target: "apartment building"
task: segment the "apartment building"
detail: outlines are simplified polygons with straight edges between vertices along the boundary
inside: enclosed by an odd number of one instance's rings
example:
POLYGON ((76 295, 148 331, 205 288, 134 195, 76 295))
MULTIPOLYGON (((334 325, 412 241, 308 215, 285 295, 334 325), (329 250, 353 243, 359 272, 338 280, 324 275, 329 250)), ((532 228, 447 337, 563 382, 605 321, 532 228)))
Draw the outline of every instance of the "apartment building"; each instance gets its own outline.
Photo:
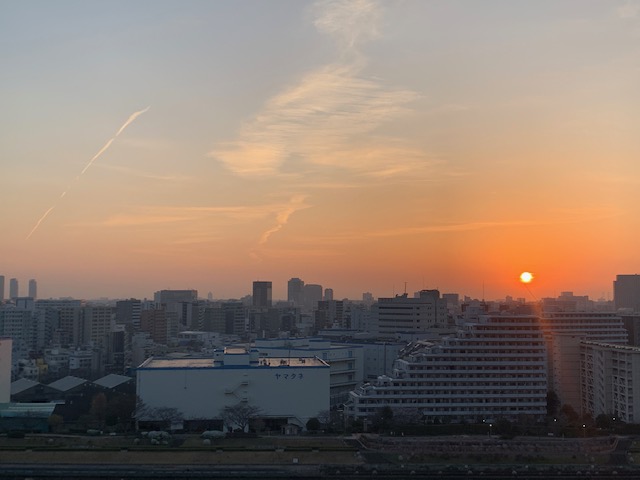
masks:
POLYGON ((447 419, 457 421, 504 417, 510 418, 522 415, 538 417, 546 414, 547 377, 546 347, 537 316, 515 316, 479 316, 477 321, 464 323, 456 336, 448 337, 439 342, 418 341, 411 344, 401 353, 391 376, 381 376, 374 382, 366 384, 352 392, 346 411, 351 417, 365 417, 375 415, 384 407, 395 409, 414 409, 428 420, 447 419))

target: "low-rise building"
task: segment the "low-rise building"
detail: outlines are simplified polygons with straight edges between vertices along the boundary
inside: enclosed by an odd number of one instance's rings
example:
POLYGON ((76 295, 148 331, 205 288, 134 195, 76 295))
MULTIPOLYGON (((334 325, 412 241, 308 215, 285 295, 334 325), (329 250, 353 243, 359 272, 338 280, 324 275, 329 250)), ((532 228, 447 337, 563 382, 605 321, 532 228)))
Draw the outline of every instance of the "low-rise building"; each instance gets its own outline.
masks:
POLYGON ((330 406, 337 406, 347 401, 349 397, 349 392, 353 390, 364 381, 363 354, 364 349, 362 345, 334 343, 328 340, 316 338, 287 338, 285 339, 259 339, 255 340, 255 346, 259 353, 260 357, 267 358, 277 357, 288 358, 310 358, 317 357, 327 362, 330 366, 330 406))
POLYGON ((304 428, 308 420, 329 409, 329 365, 321 359, 292 357, 282 358, 259 358, 258 351, 235 347, 216 350, 213 358, 188 358, 172 359, 151 357, 137 369, 137 395, 151 417, 144 420, 153 420, 153 412, 168 408, 176 410, 184 420, 210 420, 221 419, 223 408, 243 404, 259 408, 259 417, 268 420, 277 420, 304 428))

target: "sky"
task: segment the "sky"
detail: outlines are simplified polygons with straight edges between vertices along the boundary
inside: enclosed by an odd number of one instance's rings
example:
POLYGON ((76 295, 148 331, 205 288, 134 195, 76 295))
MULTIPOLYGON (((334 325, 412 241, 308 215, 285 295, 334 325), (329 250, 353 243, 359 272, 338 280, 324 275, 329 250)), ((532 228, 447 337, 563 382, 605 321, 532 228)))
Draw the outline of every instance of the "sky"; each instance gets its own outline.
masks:
POLYGON ((491 299, 509 295, 534 299, 566 292, 610 299, 616 274, 640 273, 640 1, 540 0, 531 3, 500 0, 207 1, 203 0, 4 1, 0 5, 0 275, 19 278, 23 296, 30 277, 38 280, 40 298, 151 297, 156 289, 191 289, 220 298, 237 298, 250 293, 253 280, 272 280, 274 298, 286 298, 286 282, 291 277, 333 288, 335 298, 361 298, 363 291, 381 297, 428 288, 491 299), (522 271, 531 271, 535 278, 526 288, 517 280, 522 271))

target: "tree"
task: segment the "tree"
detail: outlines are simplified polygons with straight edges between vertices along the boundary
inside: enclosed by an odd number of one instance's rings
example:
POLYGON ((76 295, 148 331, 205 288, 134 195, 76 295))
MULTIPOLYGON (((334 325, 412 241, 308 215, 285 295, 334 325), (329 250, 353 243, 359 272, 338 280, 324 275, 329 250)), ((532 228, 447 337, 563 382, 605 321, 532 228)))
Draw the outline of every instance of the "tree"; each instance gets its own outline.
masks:
POLYGON ((220 412, 220 416, 223 420, 224 424, 232 428, 236 428, 242 431, 246 431, 250 421, 254 418, 258 417, 262 412, 260 408, 244 402, 241 402, 235 405, 223 407, 220 412))
POLYGON ((595 418, 595 423, 596 427, 604 429, 608 429, 612 427, 613 426, 613 422, 612 418, 614 418, 610 415, 604 414, 600 414, 595 418))
POLYGON ((90 413, 95 419, 97 423, 101 429, 103 428, 107 410, 107 401, 105 393, 97 393, 92 399, 91 404, 90 413))
POLYGON ((64 419, 61 415, 55 414, 51 414, 48 420, 48 424, 52 432, 57 432, 59 429, 64 423, 64 419))
POLYGON ((376 416, 375 421, 376 426, 380 429, 385 430, 389 428, 394 416, 394 412, 391 407, 387 405, 380 410, 376 416))
POLYGON ((565 404, 561 407, 560 412, 561 416, 563 416, 569 424, 576 423, 579 419, 580 418, 578 414, 572 406, 568 404, 565 404))
POLYGON ((151 407, 138 398, 137 406, 133 414, 136 422, 144 421, 145 422, 158 422, 162 428, 169 428, 174 424, 179 423, 183 421, 183 415, 178 409, 171 407, 151 407))
POLYGON ((555 391, 549 390, 547 394, 547 414, 550 416, 556 416, 560 407, 560 400, 558 396, 555 391))
POLYGON ((128 394, 117 394, 110 399, 107 406, 106 416, 105 421, 108 426, 118 426, 126 431, 130 428, 132 416, 135 409, 135 404, 136 400, 134 395, 128 394))
POLYGON ((308 420, 306 424, 306 429, 311 432, 315 432, 321 429, 321 424, 318 418, 313 417, 308 420))

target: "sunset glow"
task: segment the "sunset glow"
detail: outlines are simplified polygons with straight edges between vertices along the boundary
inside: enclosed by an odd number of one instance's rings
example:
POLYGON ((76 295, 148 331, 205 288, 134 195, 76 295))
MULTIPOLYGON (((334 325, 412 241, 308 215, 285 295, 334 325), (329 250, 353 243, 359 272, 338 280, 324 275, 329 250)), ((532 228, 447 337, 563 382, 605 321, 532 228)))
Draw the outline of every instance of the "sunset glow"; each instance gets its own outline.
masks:
POLYGON ((520 281, 523 283, 530 283, 533 279, 534 278, 532 274, 529 272, 523 272, 520 276, 520 281))
POLYGON ((584 2, 580 0, 506 1, 314 1, 224 2, 72 2, 5 2, 0 17, 0 42, 4 47, 0 97, 2 125, 0 189, 0 275, 38 279, 41 297, 150 297, 159 288, 192 288, 216 298, 238 298, 250 293, 253 279, 272 280, 274 299, 286 298, 286 281, 293 276, 334 289, 335 298, 360 298, 365 291, 377 297, 429 288, 480 298, 501 298, 519 291, 512 266, 525 265, 536 274, 535 291, 541 298, 567 289, 597 298, 610 294, 615 275, 640 271, 639 139, 640 109, 640 11, 635 2, 584 2))

